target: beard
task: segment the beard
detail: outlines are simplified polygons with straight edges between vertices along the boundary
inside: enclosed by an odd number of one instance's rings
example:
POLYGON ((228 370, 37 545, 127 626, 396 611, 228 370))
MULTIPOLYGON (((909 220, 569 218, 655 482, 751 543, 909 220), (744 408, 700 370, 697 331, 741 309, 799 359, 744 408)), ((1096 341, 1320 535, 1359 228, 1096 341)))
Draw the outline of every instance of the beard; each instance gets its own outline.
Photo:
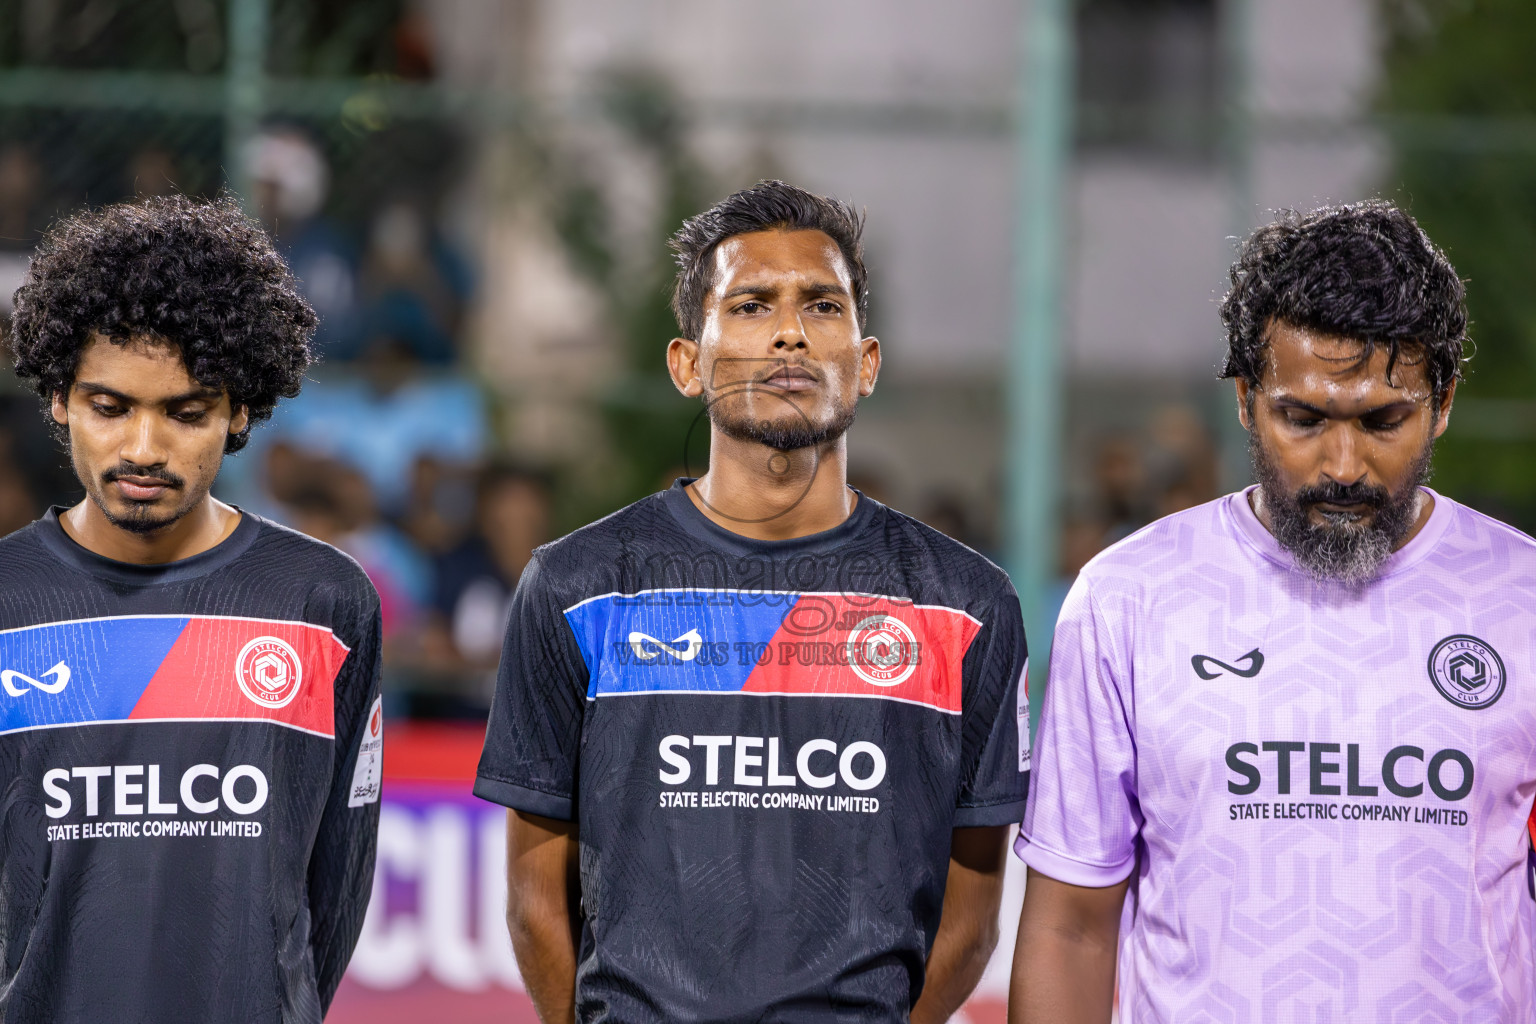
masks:
POLYGON ((814 423, 786 398, 793 412, 784 422, 776 423, 766 419, 756 420, 744 415, 733 415, 728 406, 736 404, 722 399, 732 397, 705 392, 704 399, 711 424, 721 433, 738 441, 761 444, 778 451, 785 452, 817 447, 839 439, 853 424, 857 409, 856 401, 837 409, 820 424, 814 423))
POLYGON ((1299 568, 1314 581, 1359 586, 1374 580, 1385 562, 1409 534, 1417 518, 1418 489, 1429 477, 1434 438, 1430 438, 1412 464, 1405 484, 1395 492, 1361 482, 1349 485, 1331 482, 1286 492, 1277 465, 1254 432, 1250 432, 1250 453, 1277 543, 1292 555, 1299 568), (1373 515, 1318 511, 1324 522, 1314 524, 1309 514, 1317 503, 1366 506, 1373 515))
MULTIPOLYGON (((184 517, 200 502, 202 495, 187 495, 184 478, 163 469, 146 469, 124 464, 102 472, 98 486, 87 488, 88 495, 111 525, 129 532, 142 535, 154 533, 172 525, 184 517), (182 492, 181 503, 167 510, 158 508, 160 501, 139 501, 125 499, 123 508, 114 508, 106 496, 106 486, 122 476, 148 477, 165 482, 170 490, 182 492)), ((77 463, 77 476, 80 468, 77 463)))

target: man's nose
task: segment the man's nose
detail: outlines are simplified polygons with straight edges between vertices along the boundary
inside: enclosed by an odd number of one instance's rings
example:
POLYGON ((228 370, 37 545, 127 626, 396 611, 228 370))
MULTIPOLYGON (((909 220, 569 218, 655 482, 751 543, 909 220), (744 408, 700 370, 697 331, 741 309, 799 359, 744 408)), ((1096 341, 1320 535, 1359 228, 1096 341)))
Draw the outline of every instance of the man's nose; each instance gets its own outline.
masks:
POLYGON ((123 462, 138 466, 161 466, 167 461, 168 453, 161 436, 161 425, 157 422, 159 418, 144 410, 136 410, 130 414, 126 432, 119 454, 123 462))
POLYGON ((1366 476, 1367 470, 1363 457, 1363 447, 1350 424, 1343 422, 1330 422, 1323 437, 1324 457, 1322 472, 1326 478, 1347 486, 1360 482, 1366 476))
POLYGON ((797 350, 802 352, 809 347, 798 309, 791 309, 781 314, 775 328, 773 347, 776 355, 797 350))

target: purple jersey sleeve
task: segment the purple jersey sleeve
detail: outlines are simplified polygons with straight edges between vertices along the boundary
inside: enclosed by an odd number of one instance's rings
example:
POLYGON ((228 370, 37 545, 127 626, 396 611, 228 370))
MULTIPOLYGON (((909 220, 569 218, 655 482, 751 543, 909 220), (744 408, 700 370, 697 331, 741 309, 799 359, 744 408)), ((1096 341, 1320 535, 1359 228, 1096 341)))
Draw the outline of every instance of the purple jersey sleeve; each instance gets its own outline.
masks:
POLYGON ((1136 793, 1137 754, 1133 738, 1130 675, 1099 610, 1087 575, 1081 575, 1069 592, 1058 619, 1041 722, 1035 739, 1032 788, 1015 852, 1033 869, 1052 878, 1079 886, 1106 887, 1124 880, 1134 868, 1141 819, 1136 793))

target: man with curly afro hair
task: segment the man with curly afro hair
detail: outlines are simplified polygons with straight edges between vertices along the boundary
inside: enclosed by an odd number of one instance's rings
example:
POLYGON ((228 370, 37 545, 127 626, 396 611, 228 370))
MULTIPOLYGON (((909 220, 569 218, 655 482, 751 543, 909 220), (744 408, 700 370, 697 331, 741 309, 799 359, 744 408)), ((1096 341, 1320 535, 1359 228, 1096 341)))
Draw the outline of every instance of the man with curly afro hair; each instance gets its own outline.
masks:
POLYGON ((1178 1020, 1536 1021, 1536 864, 1527 827, 1536 834, 1536 541, 1425 486, 1435 441, 1448 427, 1466 344, 1465 290, 1451 263, 1404 210, 1375 200, 1280 216, 1248 237, 1236 257, 1221 314, 1229 344, 1222 376, 1235 379, 1236 415, 1249 434, 1256 485, 1156 522, 1097 556, 1080 574, 1060 613, 1037 748, 1037 775, 1017 847, 1030 869, 1016 952, 1010 1021, 1108 1023, 1118 967, 1120 1020, 1148 1024, 1178 1020))
POLYGON ((16 295, 11 345, 18 375, 34 383, 87 495, 0 541, 0 1022, 223 1021, 319 1024, 360 932, 373 871, 382 744, 379 602, 358 564, 326 545, 215 499, 209 492, 225 454, 239 450, 280 399, 298 394, 317 321, 269 238, 231 202, 169 197, 113 206, 63 220, 45 236, 16 295))

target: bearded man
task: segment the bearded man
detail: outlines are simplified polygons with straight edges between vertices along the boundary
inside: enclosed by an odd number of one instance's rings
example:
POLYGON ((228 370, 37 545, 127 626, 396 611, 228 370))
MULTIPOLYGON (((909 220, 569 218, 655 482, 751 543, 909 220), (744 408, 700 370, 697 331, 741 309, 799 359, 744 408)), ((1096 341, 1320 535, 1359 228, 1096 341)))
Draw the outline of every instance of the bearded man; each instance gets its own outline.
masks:
POLYGON ((677 390, 706 404, 710 422, 710 469, 537 550, 518 582, 475 793, 509 807, 508 924, 528 990, 544 1022, 947 1021, 976 983, 994 945, 1008 825, 1022 813, 1027 779, 1018 685, 1026 660, 1019 602, 1005 574, 973 551, 847 486, 845 433, 881 369, 880 342, 864 335, 867 289, 858 216, 846 205, 773 180, 735 194, 684 224, 673 241, 680 265, 673 306, 682 332, 666 349, 677 390))
POLYGON ((1119 952, 1120 1021, 1536 1020, 1536 901, 1527 831, 1536 782, 1536 542, 1425 487, 1434 440, 1447 429, 1465 344, 1464 288, 1448 261, 1405 212, 1380 201, 1281 216, 1243 244, 1222 309, 1240 420, 1249 433, 1257 486, 1159 521, 1103 553, 1080 574, 1060 616, 1037 748, 1038 778, 1016 849, 1030 869, 1014 968, 1011 1021, 1109 1022, 1119 952))

